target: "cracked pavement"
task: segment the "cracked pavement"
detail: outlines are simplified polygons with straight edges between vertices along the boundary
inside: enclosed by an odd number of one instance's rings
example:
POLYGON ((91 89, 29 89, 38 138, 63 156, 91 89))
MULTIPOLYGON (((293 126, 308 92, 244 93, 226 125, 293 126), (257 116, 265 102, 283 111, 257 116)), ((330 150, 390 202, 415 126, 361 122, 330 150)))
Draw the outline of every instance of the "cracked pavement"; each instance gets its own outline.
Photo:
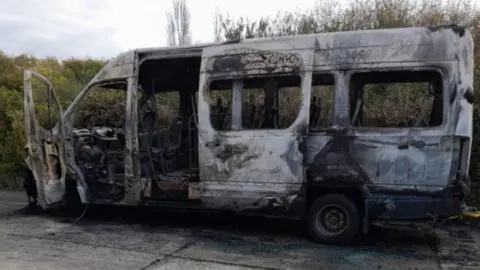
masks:
POLYGON ((63 213, 23 213, 26 198, 23 193, 0 191, 0 265, 0 269, 224 269, 228 270, 255 269, 401 269, 479 269, 477 244, 480 239, 476 232, 468 233, 471 237, 466 241, 445 230, 437 230, 442 243, 433 247, 430 240, 421 231, 400 231, 386 230, 358 240, 350 246, 329 246, 312 243, 305 234, 302 222, 227 215, 190 213, 172 213, 134 208, 92 207, 83 218, 72 223, 76 218, 63 213))

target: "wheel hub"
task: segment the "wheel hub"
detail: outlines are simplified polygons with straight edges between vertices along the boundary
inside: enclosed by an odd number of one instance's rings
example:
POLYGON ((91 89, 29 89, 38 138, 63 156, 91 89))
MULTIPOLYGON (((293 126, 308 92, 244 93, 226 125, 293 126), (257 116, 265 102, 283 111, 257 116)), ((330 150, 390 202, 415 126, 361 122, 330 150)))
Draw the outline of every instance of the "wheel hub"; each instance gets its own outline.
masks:
POLYGON ((319 212, 317 216, 317 227, 322 234, 330 236, 336 236, 342 234, 348 228, 349 224, 349 219, 346 211, 341 207, 337 205, 330 205, 322 208, 319 212))

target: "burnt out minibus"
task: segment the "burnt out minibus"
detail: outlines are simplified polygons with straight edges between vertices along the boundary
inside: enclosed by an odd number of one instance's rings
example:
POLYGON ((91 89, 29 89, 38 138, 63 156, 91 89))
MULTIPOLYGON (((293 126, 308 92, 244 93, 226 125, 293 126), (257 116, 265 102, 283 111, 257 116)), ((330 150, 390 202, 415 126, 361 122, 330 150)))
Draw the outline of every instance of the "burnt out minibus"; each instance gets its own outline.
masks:
POLYGON ((25 71, 25 122, 28 141, 26 162, 30 173, 25 187, 43 209, 62 206, 101 204, 160 207, 173 209, 214 210, 292 218, 306 220, 311 237, 321 243, 347 243, 360 232, 366 233, 371 222, 377 220, 416 220, 447 217, 460 212, 464 196, 469 192, 469 166, 472 143, 473 56, 472 36, 468 29, 456 26, 445 26, 340 32, 243 40, 234 42, 163 48, 138 49, 126 52, 109 61, 79 94, 70 106, 63 111, 49 79, 33 71, 25 71), (35 96, 39 86, 47 92, 48 122, 38 120, 35 96), (87 119, 84 114, 96 106, 101 108, 87 119))

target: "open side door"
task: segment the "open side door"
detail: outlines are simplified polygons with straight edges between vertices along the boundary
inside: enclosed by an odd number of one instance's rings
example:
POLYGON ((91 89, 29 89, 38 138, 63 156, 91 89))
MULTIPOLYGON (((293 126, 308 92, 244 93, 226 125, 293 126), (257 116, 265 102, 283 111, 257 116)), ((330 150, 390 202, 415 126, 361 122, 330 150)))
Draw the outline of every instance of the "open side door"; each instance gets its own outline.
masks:
POLYGON ((47 209, 62 202, 65 192, 66 164, 65 154, 64 133, 62 118, 62 112, 60 104, 56 96, 51 83, 43 76, 32 71, 26 70, 24 73, 24 98, 25 128, 27 140, 27 146, 28 156, 25 161, 28 167, 32 172, 35 179, 38 196, 38 203, 43 209, 47 209))
MULTIPOLYGON (((203 49, 198 106, 199 154, 200 177, 204 188, 201 198, 205 207, 236 210, 289 211, 301 196, 306 177, 304 166, 310 107, 310 90, 312 77, 313 49, 314 39, 305 38, 282 42, 246 43, 232 44, 212 47, 203 49), (291 76, 298 78, 296 101, 300 101, 299 108, 291 123, 282 127, 264 126, 269 117, 263 117, 263 122, 259 124, 246 125, 242 119, 245 110, 251 105, 248 100, 261 98, 264 108, 267 108, 267 93, 280 90, 269 90, 270 81, 274 81, 271 85, 280 84, 291 76), (231 113, 227 113, 230 120, 218 130, 211 117, 219 115, 215 110, 217 97, 211 94, 215 86, 217 90, 230 89, 231 95, 218 94, 223 98, 217 103, 223 108, 223 104, 231 104, 231 113), (250 89, 264 89, 262 95, 250 94, 250 89)), ((262 109, 265 116, 267 109, 262 109)))

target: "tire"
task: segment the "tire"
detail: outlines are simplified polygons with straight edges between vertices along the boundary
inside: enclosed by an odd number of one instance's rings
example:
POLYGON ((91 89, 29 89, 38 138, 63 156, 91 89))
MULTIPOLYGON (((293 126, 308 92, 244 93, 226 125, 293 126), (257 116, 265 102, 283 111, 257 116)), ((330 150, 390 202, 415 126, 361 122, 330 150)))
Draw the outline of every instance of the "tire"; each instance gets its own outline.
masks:
POLYGON ((337 245, 350 243, 352 239, 356 236, 359 231, 360 223, 360 217, 358 209, 354 202, 345 196, 340 194, 328 194, 316 199, 310 207, 308 214, 308 228, 309 234, 316 242, 324 244, 335 244, 337 245))

